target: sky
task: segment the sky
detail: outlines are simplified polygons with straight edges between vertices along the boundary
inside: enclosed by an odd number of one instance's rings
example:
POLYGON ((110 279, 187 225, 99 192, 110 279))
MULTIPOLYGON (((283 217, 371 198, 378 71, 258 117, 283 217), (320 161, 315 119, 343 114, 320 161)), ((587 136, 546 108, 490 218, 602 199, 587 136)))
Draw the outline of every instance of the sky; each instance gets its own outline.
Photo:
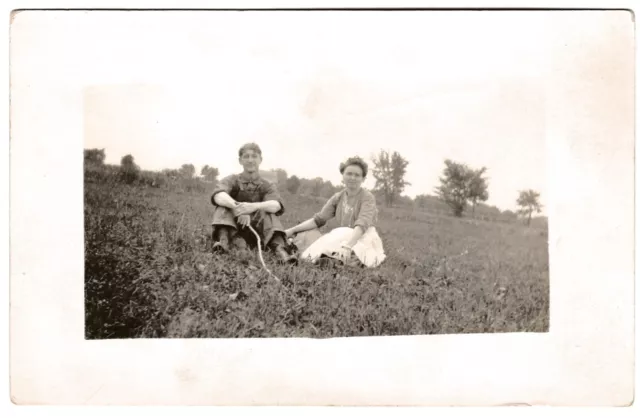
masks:
MULTIPOLYGON (((87 51, 83 74, 89 74, 84 92, 84 148, 105 148, 108 163, 118 164, 122 155, 131 154, 143 169, 177 168, 186 163, 219 167, 222 176, 241 171, 236 152, 244 142, 257 142, 263 150, 262 169, 281 168, 302 178, 320 177, 340 184, 339 162, 357 154, 371 162, 371 156, 382 149, 398 152, 408 160, 406 195, 433 194, 447 158, 478 168, 488 167, 489 205, 514 210, 519 189, 539 190, 544 206, 546 193, 545 156, 545 87, 547 45, 544 41, 544 21, 530 13, 426 12, 329 12, 321 13, 179 12, 162 14, 90 14, 68 30, 82 30, 83 36, 93 37, 94 50, 87 51)), ((364 186, 372 188, 375 182, 370 175, 364 186)))

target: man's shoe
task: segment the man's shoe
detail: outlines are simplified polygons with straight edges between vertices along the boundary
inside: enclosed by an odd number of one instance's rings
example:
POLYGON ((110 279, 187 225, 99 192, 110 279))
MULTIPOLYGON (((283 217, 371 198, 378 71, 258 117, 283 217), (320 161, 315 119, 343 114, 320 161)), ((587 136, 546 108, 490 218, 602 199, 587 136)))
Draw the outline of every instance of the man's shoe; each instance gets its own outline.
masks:
POLYGON ((316 260, 315 260, 314 264, 318 267, 322 269, 332 269, 339 266, 342 262, 337 259, 333 258, 323 254, 316 260))
POLYGON ((229 253, 229 233, 228 229, 224 227, 220 227, 218 234, 218 241, 213 243, 212 251, 215 253, 229 253))
POLYGON ((298 260, 296 256, 295 255, 291 255, 285 250, 283 246, 279 245, 274 248, 274 252, 280 263, 285 264, 296 264, 298 260))
POLYGON ((222 239, 219 241, 214 243, 212 248, 212 252, 215 253, 219 254, 228 253, 229 251, 229 245, 228 240, 222 239))

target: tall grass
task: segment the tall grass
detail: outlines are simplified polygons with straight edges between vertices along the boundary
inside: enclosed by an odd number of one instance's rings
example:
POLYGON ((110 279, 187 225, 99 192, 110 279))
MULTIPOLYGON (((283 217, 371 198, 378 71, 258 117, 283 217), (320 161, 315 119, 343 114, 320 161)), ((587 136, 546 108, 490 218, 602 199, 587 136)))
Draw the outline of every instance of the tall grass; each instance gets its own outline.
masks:
MULTIPOLYGON (((522 225, 460 219, 414 211, 382 210, 378 227, 388 258, 378 269, 348 268, 326 270, 303 264, 296 266, 278 266, 268 253, 264 258, 281 283, 275 281, 262 269, 257 256, 244 259, 210 254, 208 250, 212 210, 209 186, 162 185, 157 187, 147 183, 122 184, 113 176, 90 174, 85 177, 85 258, 86 338, 181 337, 320 337, 530 331, 547 332, 549 324, 549 291, 547 237, 546 229, 528 228, 522 225)), ((307 218, 320 209, 323 200, 286 195, 286 212, 281 219, 287 226, 307 218)))

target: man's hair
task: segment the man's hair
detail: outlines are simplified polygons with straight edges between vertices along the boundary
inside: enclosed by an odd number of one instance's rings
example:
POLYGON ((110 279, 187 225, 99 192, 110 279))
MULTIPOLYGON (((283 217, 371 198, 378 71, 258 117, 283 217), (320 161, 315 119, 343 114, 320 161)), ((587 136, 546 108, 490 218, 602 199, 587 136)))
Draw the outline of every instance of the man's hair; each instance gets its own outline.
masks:
POLYGON ((354 165, 358 166, 362 169, 363 177, 364 178, 366 178, 368 171, 368 165, 361 157, 357 156, 355 157, 351 157, 349 158, 344 162, 340 164, 340 174, 344 174, 345 169, 349 166, 354 165))
POLYGON ((260 148, 257 144, 252 142, 253 143, 247 143, 241 146, 238 153, 239 157, 242 157, 243 153, 249 150, 252 150, 259 154, 262 158, 262 152, 260 148))

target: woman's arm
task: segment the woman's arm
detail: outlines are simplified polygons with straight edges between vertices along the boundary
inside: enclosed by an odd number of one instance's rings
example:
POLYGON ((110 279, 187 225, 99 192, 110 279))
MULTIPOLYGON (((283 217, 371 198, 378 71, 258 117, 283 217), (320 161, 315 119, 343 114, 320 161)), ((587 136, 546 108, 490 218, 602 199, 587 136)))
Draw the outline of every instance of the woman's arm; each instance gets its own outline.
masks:
POLYGON ((350 238, 342 244, 344 246, 350 249, 356 244, 363 235, 364 233, 364 229, 360 226, 356 226, 353 231, 350 238))
POLYGON ((317 225, 313 217, 293 227, 286 230, 285 232, 288 238, 289 237, 299 233, 308 231, 317 228, 317 225))
POLYGON ((359 227, 365 232, 369 227, 374 226, 374 222, 376 218, 377 209, 376 205, 375 198, 370 192, 366 191, 363 195, 362 202, 354 226, 359 227))
POLYGON ((338 193, 329 199, 321 210, 311 218, 285 231, 288 237, 289 237, 298 233, 308 231, 313 229, 320 228, 325 225, 328 220, 335 216, 336 208, 336 204, 338 197, 338 193))
POLYGON ((368 228, 372 226, 374 221, 377 209, 376 206, 375 197, 369 193, 365 193, 362 203, 355 225, 354 230, 349 239, 342 243, 343 246, 350 249, 358 242, 368 228))

